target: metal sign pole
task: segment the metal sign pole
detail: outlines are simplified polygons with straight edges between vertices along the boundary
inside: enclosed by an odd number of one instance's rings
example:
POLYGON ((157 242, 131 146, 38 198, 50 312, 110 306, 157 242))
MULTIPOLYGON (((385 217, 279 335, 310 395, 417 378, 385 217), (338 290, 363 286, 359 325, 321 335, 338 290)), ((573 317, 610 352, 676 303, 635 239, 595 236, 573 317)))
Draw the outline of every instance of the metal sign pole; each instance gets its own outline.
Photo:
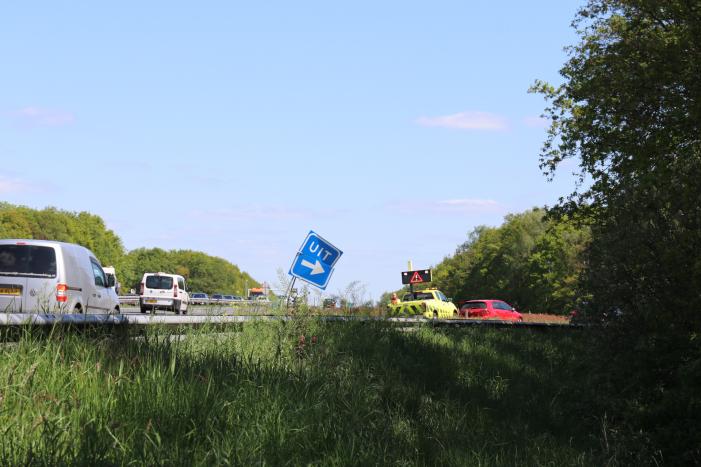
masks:
POLYGON ((292 280, 290 282, 286 295, 286 311, 289 311, 289 309, 290 295, 297 277, 293 276, 292 280))

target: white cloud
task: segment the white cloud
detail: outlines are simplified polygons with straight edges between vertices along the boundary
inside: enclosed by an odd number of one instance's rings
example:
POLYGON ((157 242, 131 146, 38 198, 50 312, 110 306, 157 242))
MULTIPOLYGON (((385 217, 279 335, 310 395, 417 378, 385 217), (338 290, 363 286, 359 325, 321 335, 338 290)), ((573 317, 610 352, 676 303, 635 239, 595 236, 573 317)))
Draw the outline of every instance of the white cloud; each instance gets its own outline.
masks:
POLYGON ((417 124, 427 127, 438 127, 456 129, 473 130, 502 131, 508 129, 508 124, 505 118, 494 114, 484 112, 472 111, 467 111, 449 115, 432 117, 421 117, 416 120, 417 124))
POLYGON ((505 207, 497 201, 489 199, 467 199, 452 199, 428 202, 400 203, 396 203, 389 205, 389 209, 401 212, 407 214, 425 213, 440 214, 463 214, 486 213, 502 213, 506 211, 505 207))
POLYGON ((73 114, 67 111, 30 106, 19 109, 11 114, 14 118, 21 123, 31 126, 43 126, 56 127, 69 125, 74 123, 75 119, 73 114))
POLYGON ((29 190, 29 185, 25 182, 19 179, 6 177, 0 174, 0 194, 4 194, 24 192, 29 190))
POLYGON ((284 207, 276 206, 252 206, 248 207, 239 207, 227 209, 209 210, 196 210, 191 212, 192 217, 204 220, 223 221, 240 221, 263 220, 280 220, 299 219, 309 217, 313 214, 310 211, 284 207))
POLYGON ((526 126, 534 128, 547 128, 549 125, 549 120, 542 117, 534 116, 528 116, 523 119, 523 122, 526 126))

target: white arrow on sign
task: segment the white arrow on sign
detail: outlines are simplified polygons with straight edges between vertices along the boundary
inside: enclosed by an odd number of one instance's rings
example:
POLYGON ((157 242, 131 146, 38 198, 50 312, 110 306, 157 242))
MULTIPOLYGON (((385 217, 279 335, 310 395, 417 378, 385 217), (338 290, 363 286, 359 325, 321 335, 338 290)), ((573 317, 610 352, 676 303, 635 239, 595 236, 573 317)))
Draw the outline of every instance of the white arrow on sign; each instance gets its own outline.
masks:
POLYGON ((310 275, 314 275, 322 273, 326 272, 325 271, 321 263, 317 260, 314 265, 312 263, 308 261, 303 259, 300 264, 305 267, 309 268, 312 270, 310 274, 310 275))

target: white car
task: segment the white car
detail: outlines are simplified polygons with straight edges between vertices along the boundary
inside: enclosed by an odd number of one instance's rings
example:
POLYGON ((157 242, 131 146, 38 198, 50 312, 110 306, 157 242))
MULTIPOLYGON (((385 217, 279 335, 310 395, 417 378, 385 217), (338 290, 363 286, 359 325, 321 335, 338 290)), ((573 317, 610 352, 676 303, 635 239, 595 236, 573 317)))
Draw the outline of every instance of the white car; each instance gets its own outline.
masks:
POLYGON ((43 240, 15 239, 1 239, 0 244, 0 312, 79 313, 103 314, 120 312, 119 300, 99 261, 91 251, 79 245, 68 243, 43 240))
POLYGON ((187 313, 190 300, 189 295, 185 287, 185 281, 183 276, 161 272, 155 273, 145 273, 142 278, 140 285, 140 296, 139 300, 141 313, 145 313, 150 310, 162 309, 171 310, 176 314, 187 313))

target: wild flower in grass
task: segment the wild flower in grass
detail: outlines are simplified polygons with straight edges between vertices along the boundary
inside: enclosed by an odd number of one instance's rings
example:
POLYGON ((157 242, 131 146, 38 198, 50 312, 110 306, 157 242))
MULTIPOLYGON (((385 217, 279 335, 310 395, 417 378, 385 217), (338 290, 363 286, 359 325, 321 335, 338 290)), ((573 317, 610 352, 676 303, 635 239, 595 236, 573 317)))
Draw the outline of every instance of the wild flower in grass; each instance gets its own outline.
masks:
POLYGON ((305 353, 306 341, 306 339, 304 335, 300 335, 298 341, 298 342, 295 348, 295 353, 298 358, 303 358, 305 353))

